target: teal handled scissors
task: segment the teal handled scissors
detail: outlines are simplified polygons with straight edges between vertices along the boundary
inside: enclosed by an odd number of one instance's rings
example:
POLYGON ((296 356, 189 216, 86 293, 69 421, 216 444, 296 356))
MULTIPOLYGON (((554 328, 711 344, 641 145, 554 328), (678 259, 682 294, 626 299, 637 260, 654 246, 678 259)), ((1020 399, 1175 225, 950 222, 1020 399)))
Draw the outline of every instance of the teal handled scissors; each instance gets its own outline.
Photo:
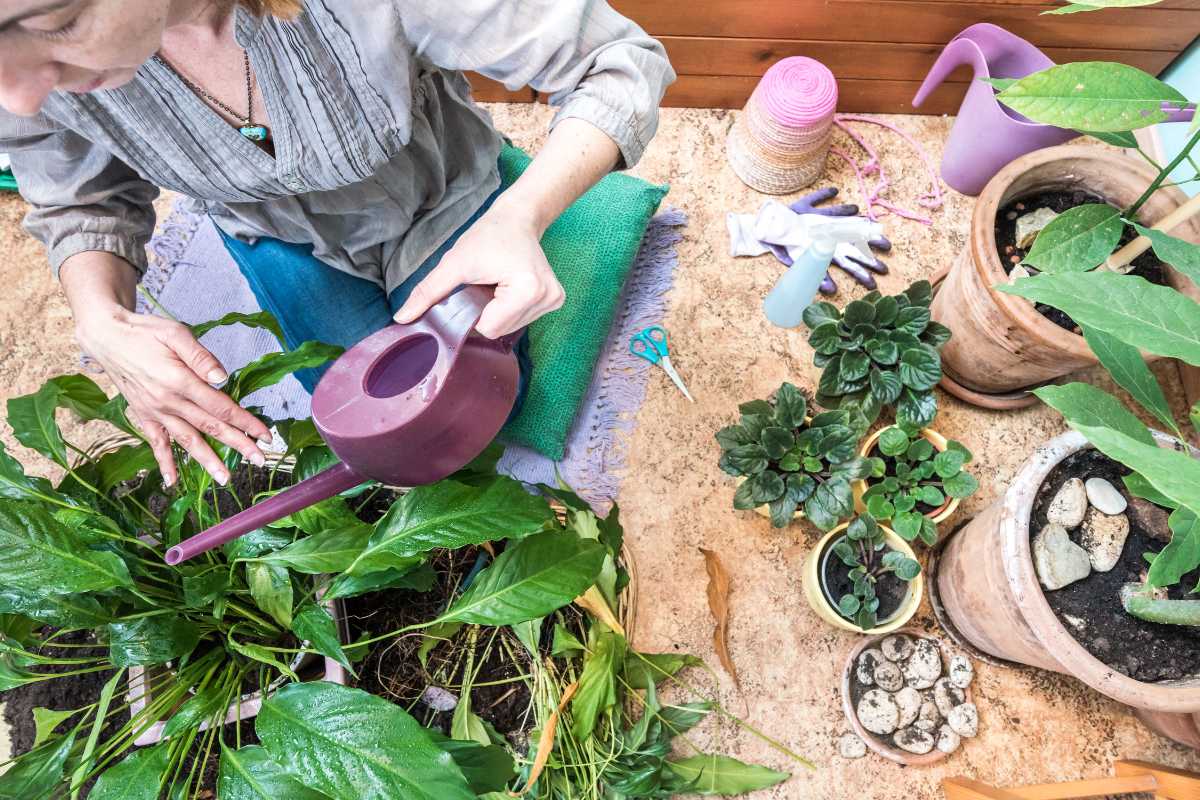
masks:
POLYGON ((663 368, 674 383, 689 401, 694 402, 693 398, 684 384, 681 378, 673 366, 670 358, 666 330, 660 326, 650 326, 630 338, 630 351, 635 355, 663 368))

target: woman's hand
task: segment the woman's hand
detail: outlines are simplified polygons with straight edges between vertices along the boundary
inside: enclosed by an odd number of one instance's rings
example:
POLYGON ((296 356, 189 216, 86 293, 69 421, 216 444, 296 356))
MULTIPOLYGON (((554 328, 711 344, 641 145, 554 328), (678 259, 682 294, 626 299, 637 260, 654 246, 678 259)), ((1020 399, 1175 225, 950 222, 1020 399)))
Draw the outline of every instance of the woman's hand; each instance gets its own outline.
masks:
POLYGON ((176 441, 222 485, 229 481, 229 471, 205 439, 205 434, 233 448, 254 464, 262 466, 265 457, 253 439, 267 444, 272 436, 263 423, 210 384, 223 382, 228 376, 217 359, 197 341, 185 325, 166 319, 132 312, 132 288, 127 284, 132 271, 126 263, 106 253, 83 253, 65 262, 62 277, 75 317, 77 338, 82 348, 102 366, 128 401, 131 420, 142 430, 156 457, 166 485, 174 485, 178 476, 170 441, 176 441))
POLYGON ((396 322, 411 323, 462 284, 495 285, 495 297, 486 307, 476 327, 482 335, 494 339, 521 329, 543 315, 560 308, 565 298, 564 292, 550 266, 540 245, 540 231, 529 215, 511 211, 501 198, 465 232, 424 280, 416 286, 408 300, 395 316, 396 322))

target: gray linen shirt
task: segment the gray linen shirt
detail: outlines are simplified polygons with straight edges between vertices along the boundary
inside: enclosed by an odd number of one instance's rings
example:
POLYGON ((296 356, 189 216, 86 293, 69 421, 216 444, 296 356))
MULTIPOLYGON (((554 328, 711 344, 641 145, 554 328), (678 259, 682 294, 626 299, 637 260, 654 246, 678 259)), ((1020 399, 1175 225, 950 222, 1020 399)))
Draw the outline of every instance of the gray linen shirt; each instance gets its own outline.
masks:
POLYGON ((0 111, 0 152, 9 152, 22 193, 31 205, 25 228, 46 245, 53 270, 79 251, 110 251, 143 271, 155 217, 151 204, 161 186, 187 195, 226 232, 248 242, 263 235, 314 246, 314 255, 331 265, 392 290, 414 271, 500 185, 496 166, 501 140, 486 112, 473 103, 463 70, 475 70, 515 89, 526 85, 547 93, 558 110, 553 122, 578 117, 599 127, 619 145, 624 167, 636 163, 656 129, 658 102, 675 75, 660 44, 601 0, 473 0, 451 3, 403 0, 305 0, 305 10, 296 20, 258 19, 238 6, 235 37, 248 52, 270 116, 275 152, 273 157, 240 135, 164 66, 151 59, 125 87, 82 95, 53 92, 37 117, 23 118, 0 111))

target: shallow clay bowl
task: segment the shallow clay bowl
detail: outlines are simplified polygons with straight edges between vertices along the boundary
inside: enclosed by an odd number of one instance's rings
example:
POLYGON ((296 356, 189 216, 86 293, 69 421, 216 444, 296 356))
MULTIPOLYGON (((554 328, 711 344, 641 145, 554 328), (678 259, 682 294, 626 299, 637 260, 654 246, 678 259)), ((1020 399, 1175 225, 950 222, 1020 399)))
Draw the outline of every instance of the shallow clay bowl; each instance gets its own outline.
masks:
MULTIPOLYGON (((947 672, 949 655, 942 640, 914 627, 907 627, 887 634, 864 637, 850 650, 843 672, 842 681, 842 700, 844 713, 852 729, 866 744, 869 749, 890 760, 907 766, 927 766, 939 762, 950 755, 935 748, 929 753, 922 755, 914 754, 887 743, 880 737, 866 730, 858 720, 852 695, 856 660, 862 652, 876 645, 889 636, 900 635, 932 640, 937 644, 942 657, 943 672, 947 672)), ((970 685, 964 692, 966 702, 974 702, 970 685)))

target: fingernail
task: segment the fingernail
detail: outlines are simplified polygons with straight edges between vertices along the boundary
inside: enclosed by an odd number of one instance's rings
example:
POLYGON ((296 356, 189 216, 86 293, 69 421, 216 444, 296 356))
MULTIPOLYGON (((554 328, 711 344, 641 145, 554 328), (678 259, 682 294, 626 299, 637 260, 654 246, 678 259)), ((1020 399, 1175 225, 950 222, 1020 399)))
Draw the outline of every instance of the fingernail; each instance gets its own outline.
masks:
POLYGON ((220 383, 225 381, 228 377, 227 373, 223 370, 219 369, 213 369, 208 375, 207 380, 211 383, 220 383))
POLYGON ((261 437, 257 439, 258 443, 265 446, 270 446, 273 442, 273 437, 269 435, 261 437))
POLYGON ((221 471, 215 476, 215 480, 222 486, 224 486, 228 484, 230 476, 227 472, 221 471))
POLYGON ((250 457, 251 463, 259 467, 263 467, 265 464, 265 458, 263 454, 259 452, 253 452, 250 457))
POLYGON ((164 489, 170 489, 174 484, 174 479, 169 477, 164 477, 162 483, 164 489))

